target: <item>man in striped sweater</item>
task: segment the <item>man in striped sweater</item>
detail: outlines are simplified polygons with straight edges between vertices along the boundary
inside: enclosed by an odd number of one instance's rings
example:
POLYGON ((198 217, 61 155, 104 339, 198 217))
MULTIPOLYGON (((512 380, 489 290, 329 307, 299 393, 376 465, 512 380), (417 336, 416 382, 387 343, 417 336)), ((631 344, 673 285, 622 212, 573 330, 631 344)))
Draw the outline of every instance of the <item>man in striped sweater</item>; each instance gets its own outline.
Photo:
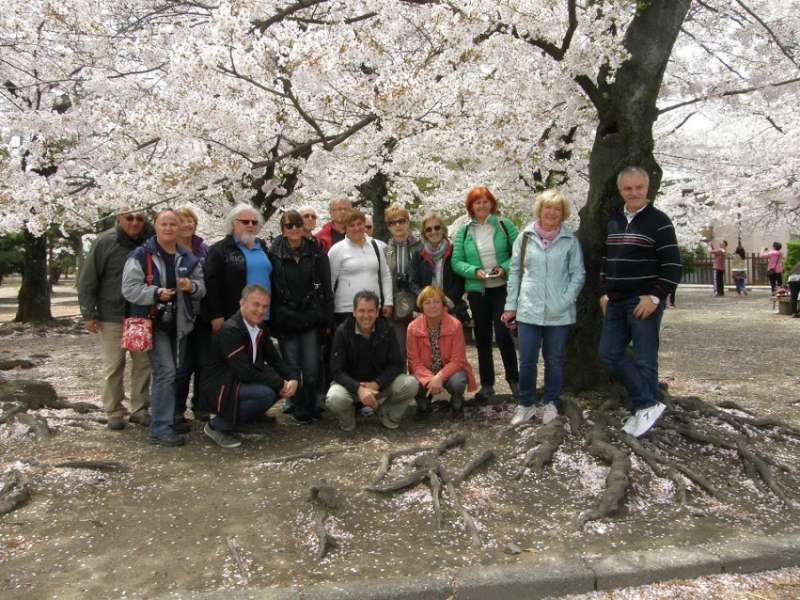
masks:
POLYGON ((640 167, 627 167, 617 176, 617 187, 625 205, 611 214, 607 228, 606 249, 601 272, 601 288, 603 292, 600 303, 605 316, 599 350, 601 360, 621 379, 627 390, 632 404, 633 415, 626 420, 623 430, 636 438, 649 431, 666 407, 657 400, 659 330, 666 297, 680 282, 682 266, 674 228, 669 218, 648 202, 649 175, 640 167), (633 361, 625 354, 629 341, 633 346, 633 361))

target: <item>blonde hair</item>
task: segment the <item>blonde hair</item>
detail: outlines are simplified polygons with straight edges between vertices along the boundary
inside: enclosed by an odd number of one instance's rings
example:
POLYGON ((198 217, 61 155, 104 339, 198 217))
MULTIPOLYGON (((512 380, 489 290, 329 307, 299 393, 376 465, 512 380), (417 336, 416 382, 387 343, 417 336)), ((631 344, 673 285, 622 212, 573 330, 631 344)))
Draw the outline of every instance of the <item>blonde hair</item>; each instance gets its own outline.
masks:
POLYGON ((534 202, 534 210, 533 210, 535 219, 540 220, 542 207, 546 205, 551 206, 556 204, 560 204, 562 211, 562 221, 567 220, 571 214, 571 208, 570 204, 562 194, 555 189, 549 189, 537 195, 534 202))
POLYGON ((447 297, 441 289, 437 287, 429 285, 422 289, 418 295, 416 301, 417 309, 422 313, 424 302, 434 297, 439 299, 446 308, 447 306, 447 297))
POLYGON ((180 207, 175 210, 175 213, 181 218, 191 218, 197 226, 199 222, 198 216, 195 211, 189 207, 180 207))
POLYGON ((420 234, 421 238, 427 241, 427 236, 425 230, 426 225, 428 221, 437 221, 441 224, 443 231, 443 237, 446 238, 448 237, 448 229, 440 213, 434 211, 425 214, 422 219, 420 227, 420 234))
POLYGON ((364 213, 360 210, 356 208, 350 208, 346 214, 344 218, 344 225, 347 227, 358 221, 362 221, 366 222, 366 218, 364 213))
POLYGON ((398 205, 393 205, 385 209, 384 214, 384 219, 386 224, 393 220, 400 219, 405 219, 410 221, 410 217, 408 212, 405 208, 398 205))

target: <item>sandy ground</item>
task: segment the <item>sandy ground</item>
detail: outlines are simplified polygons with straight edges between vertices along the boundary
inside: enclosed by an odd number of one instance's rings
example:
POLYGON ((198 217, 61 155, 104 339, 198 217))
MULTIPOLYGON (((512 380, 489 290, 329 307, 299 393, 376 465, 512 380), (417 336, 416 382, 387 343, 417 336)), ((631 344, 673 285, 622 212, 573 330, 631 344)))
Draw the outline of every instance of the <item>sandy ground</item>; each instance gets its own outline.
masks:
MULTIPOLYGON (((361 418, 355 435, 341 435, 330 418, 312 426, 300 425, 275 410, 279 423, 251 429, 241 450, 223 451, 204 437, 197 423, 184 449, 150 447, 145 430, 134 426, 117 433, 70 411, 40 411, 55 432, 49 440, 35 441, 20 424, 0 425, 0 471, 14 466, 28 475, 33 486, 33 499, 24 507, 0 519, 0 591, 3 598, 147 597, 174 589, 204 590, 285 585, 442 572, 454 567, 522 561, 536 556, 581 555, 736 539, 749 535, 800 530, 800 515, 748 477, 731 451, 721 452, 686 443, 677 449, 687 465, 706 473, 725 494, 721 501, 690 487, 687 506, 674 503, 672 482, 658 477, 634 457, 633 484, 624 508, 615 516, 579 527, 578 516, 598 502, 608 468, 586 453, 581 438, 570 435, 545 473, 512 480, 522 455, 531 445, 536 428, 508 429, 512 405, 502 404, 469 409, 465 420, 453 423, 441 413, 422 424, 410 418, 399 431, 384 431, 373 417, 361 418), (442 528, 436 528, 429 489, 424 484, 388 496, 366 491, 382 454, 392 449, 436 443, 456 431, 466 434, 466 446, 446 452, 442 462, 454 473, 483 448, 495 449, 496 460, 459 487, 458 495, 480 529, 481 547, 475 550, 451 499, 444 494, 442 528), (342 503, 326 524, 340 546, 320 561, 316 559, 312 507, 307 500, 308 486, 324 476, 336 489, 342 503), (66 459, 117 460, 128 466, 124 474, 53 467, 66 459), (328 447, 337 451, 317 459, 274 462, 276 457, 328 447), (503 551, 512 542, 522 553, 515 557, 503 551), (238 549, 243 565, 232 558, 231 545, 238 549)), ((800 321, 772 314, 765 290, 745 298, 712 299, 706 290, 681 290, 678 309, 666 311, 663 328, 661 374, 675 394, 694 394, 713 402, 732 399, 761 416, 771 415, 800 426, 796 364, 791 352, 800 330, 800 321)), ((12 376, 47 379, 64 399, 100 403, 100 365, 95 339, 72 328, 36 332, 7 325, 0 330, 0 354, 6 357, 38 357, 36 369, 11 372, 12 376)), ((743 589, 772 599, 797 589, 798 570, 789 570, 743 589)), ((752 443, 784 463, 796 465, 800 450, 797 440, 757 439, 752 443)), ((397 478, 413 457, 396 460, 388 479, 397 478)), ((797 475, 787 474, 783 483, 796 493, 797 475)), ((577 399, 587 407, 598 400, 590 394, 577 399)), ((664 598, 651 585, 653 596, 591 596, 664 598)))

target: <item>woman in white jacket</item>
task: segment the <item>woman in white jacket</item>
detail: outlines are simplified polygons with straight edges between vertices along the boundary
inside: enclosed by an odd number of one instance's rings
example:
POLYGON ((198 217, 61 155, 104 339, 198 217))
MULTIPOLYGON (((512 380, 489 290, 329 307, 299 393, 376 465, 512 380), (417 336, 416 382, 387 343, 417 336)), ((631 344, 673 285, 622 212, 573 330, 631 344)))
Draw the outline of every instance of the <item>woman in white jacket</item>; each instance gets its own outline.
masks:
POLYGON ((528 421, 538 412, 543 423, 551 422, 558 414, 559 398, 563 383, 563 367, 565 346, 570 327, 576 321, 576 300, 586 278, 580 245, 577 239, 567 226, 561 222, 570 216, 570 205, 557 190, 549 190, 537 195, 534 206, 535 221, 524 229, 515 242, 510 263, 507 298, 502 320, 508 325, 517 324, 519 345, 519 404, 511 421, 512 425, 528 421), (535 404, 535 391, 539 348, 542 348, 545 368, 543 398, 540 404, 535 404))
POLYGON ((334 293, 334 309, 337 325, 353 312, 353 298, 358 291, 366 290, 374 292, 381 300, 383 317, 388 317, 392 315, 393 302, 392 277, 384 254, 376 242, 365 233, 365 216, 359 209, 350 209, 345 219, 345 238, 333 245, 328 254, 331 274, 331 282, 334 293))

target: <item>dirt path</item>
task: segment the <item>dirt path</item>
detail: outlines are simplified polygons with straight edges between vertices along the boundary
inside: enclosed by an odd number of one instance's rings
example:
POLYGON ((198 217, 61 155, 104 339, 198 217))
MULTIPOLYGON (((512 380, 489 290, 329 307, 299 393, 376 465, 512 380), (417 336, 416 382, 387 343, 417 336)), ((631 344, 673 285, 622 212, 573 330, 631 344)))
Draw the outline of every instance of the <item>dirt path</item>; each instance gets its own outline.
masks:
MULTIPOLYGON (((341 435, 331 420, 304 427, 279 414, 279 422, 248 434, 241 450, 221 451, 196 427, 184 449, 150 447, 145 430, 133 427, 117 434, 92 421, 59 419, 78 416, 69 411, 41 411, 57 432, 50 440, 35 441, 18 425, 0 425, 0 471, 15 466, 30 476, 34 495, 28 505, 0 519, 0 591, 3 598, 149 597, 173 589, 206 590, 251 586, 304 585, 316 582, 441 572, 456 566, 506 563, 542 555, 590 554, 727 539, 759 533, 800 530, 800 515, 752 482, 729 455, 705 453, 687 445, 685 453, 697 453, 696 466, 715 474, 715 483, 728 492, 729 501, 721 502, 690 487, 688 506, 675 505, 671 485, 634 458, 634 483, 620 515, 578 527, 577 516, 598 501, 608 469, 584 452, 579 438, 570 437, 541 477, 527 474, 518 483, 510 479, 537 428, 509 431, 511 404, 469 409, 465 420, 456 423, 436 414, 427 424, 410 420, 396 433, 382 429, 373 418, 361 418, 355 435, 341 435), (476 551, 450 498, 443 496, 443 524, 436 529, 429 490, 425 485, 387 496, 365 491, 383 453, 389 449, 435 443, 456 432, 465 433, 466 444, 443 455, 448 470, 455 472, 483 448, 495 449, 497 460, 460 486, 458 494, 480 529, 481 548, 476 551), (327 524, 340 546, 321 561, 316 560, 312 507, 306 500, 308 486, 322 476, 331 482, 344 502, 327 524), (116 460, 128 465, 127 473, 111 474, 49 466, 68 459, 116 460), (272 458, 322 448, 343 450, 317 459, 272 463, 272 458), (518 557, 503 552, 509 542, 524 550, 518 557), (233 559, 232 543, 242 560, 233 559)), ((680 308, 665 314, 661 370, 673 393, 697 394, 713 402, 731 398, 763 415, 770 414, 799 425, 796 362, 790 353, 800 331, 800 321, 770 314, 765 291, 743 300, 709 298, 706 291, 686 290, 679 295, 680 308)), ((14 375, 48 379, 65 399, 100 403, 99 361, 93 337, 71 333, 34 334, 28 331, 0 336, 0 348, 8 356, 48 355, 36 369, 14 375)), ((777 458, 797 465, 800 443, 775 447, 777 458)), ((399 460, 390 478, 411 460, 399 460)))

